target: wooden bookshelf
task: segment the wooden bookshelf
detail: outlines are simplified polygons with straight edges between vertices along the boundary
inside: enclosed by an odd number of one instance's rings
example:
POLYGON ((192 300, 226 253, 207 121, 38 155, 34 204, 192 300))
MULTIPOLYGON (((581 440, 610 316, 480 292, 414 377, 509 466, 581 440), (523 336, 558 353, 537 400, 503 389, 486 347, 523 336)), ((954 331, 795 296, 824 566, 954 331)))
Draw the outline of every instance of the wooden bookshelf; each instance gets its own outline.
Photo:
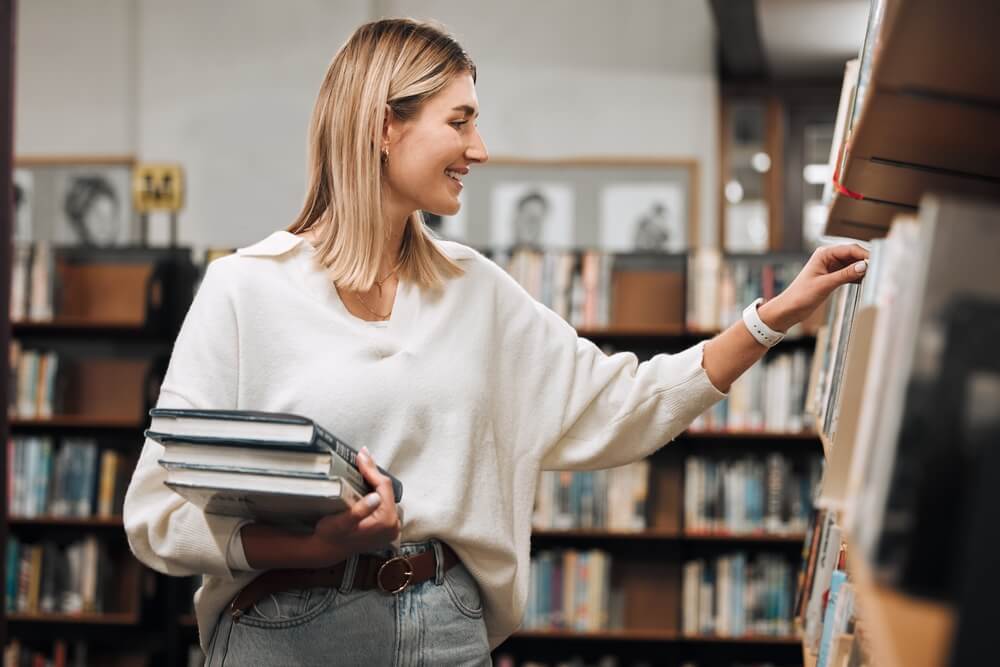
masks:
POLYGON ((135 418, 124 418, 95 417, 88 415, 59 415, 48 418, 12 418, 9 422, 11 429, 43 429, 50 430, 89 429, 118 429, 142 431, 146 425, 135 418))
MULTIPOLYGON (((919 599, 888 588, 877 583, 867 565, 859 558, 848 558, 848 572, 855 586, 859 621, 863 627, 871 655, 867 656, 873 664, 882 667, 934 667, 947 664, 956 618, 955 610, 946 605, 919 599)), ((853 552, 849 545, 849 554, 853 552)))
POLYGON ((831 209, 826 234, 867 239, 884 236, 897 213, 914 212, 922 196, 930 192, 945 192, 975 197, 1000 198, 1000 117, 996 113, 1000 90, 993 55, 996 27, 1000 17, 995 7, 985 8, 974 0, 939 3, 934 0, 914 0, 904 3, 900 0, 886 0, 879 40, 864 103, 845 148, 846 156, 840 183, 850 194, 838 194, 831 209))
POLYGON ((140 616, 135 612, 105 613, 85 612, 73 614, 63 613, 24 613, 8 612, 6 616, 7 620, 14 623, 63 623, 101 625, 138 625, 140 616))
POLYGON ((728 439, 741 441, 754 440, 780 440, 810 442, 815 442, 819 436, 816 432, 808 431, 793 432, 775 431, 759 431, 745 430, 735 431, 687 430, 678 439, 707 440, 721 440, 728 439))
POLYGON ((41 526, 87 528, 122 528, 123 521, 121 516, 99 517, 71 517, 49 516, 27 517, 7 516, 7 524, 13 526, 41 526))
POLYGON ((11 327, 12 334, 16 337, 41 336, 71 336, 75 335, 108 337, 141 336, 149 333, 149 328, 144 325, 125 324, 111 321, 103 322, 81 317, 60 317, 59 319, 44 321, 21 320, 12 322, 11 327))
POLYGON ((656 642, 683 642, 707 644, 754 644, 777 645, 795 645, 800 643, 800 638, 796 635, 785 636, 755 635, 732 637, 709 635, 689 635, 667 630, 638 630, 617 629, 613 630, 589 631, 559 630, 522 630, 515 633, 514 638, 521 639, 576 641, 611 642, 617 641, 656 642))
MULTIPOLYGON (((49 278, 59 283, 52 306, 56 316, 46 321, 22 320, 11 323, 10 331, 24 350, 52 351, 60 357, 54 400, 60 414, 42 418, 13 417, 5 422, 14 434, 51 436, 53 440, 84 435, 93 440, 98 452, 95 492, 100 494, 100 450, 134 449, 140 444, 147 411, 154 400, 159 368, 165 361, 193 295, 196 273, 187 248, 87 248, 62 246, 54 248, 54 269, 49 278)), ((98 540, 101 567, 109 570, 108 582, 100 578, 103 612, 69 613, 7 612, 8 637, 34 641, 59 631, 97 642, 127 626, 129 635, 155 632, 164 637, 176 636, 178 606, 159 582, 155 599, 148 606, 142 598, 156 576, 139 563, 126 547, 122 516, 4 516, 3 529, 28 546, 49 540, 62 547, 68 537, 98 540), (166 621, 149 624, 142 614, 147 610, 165 607, 166 621)), ((175 642, 158 638, 144 645, 155 663, 175 667, 186 664, 186 650, 175 642)), ((126 469, 135 463, 127 455, 118 463, 126 469)), ((101 663, 115 664, 118 650, 101 663)))
POLYGON ((619 531, 600 529, 572 529, 570 530, 532 530, 532 539, 545 540, 599 540, 632 541, 679 541, 725 543, 766 543, 781 544, 788 543, 801 544, 805 537, 803 533, 776 534, 762 533, 713 533, 683 532, 670 530, 619 531))

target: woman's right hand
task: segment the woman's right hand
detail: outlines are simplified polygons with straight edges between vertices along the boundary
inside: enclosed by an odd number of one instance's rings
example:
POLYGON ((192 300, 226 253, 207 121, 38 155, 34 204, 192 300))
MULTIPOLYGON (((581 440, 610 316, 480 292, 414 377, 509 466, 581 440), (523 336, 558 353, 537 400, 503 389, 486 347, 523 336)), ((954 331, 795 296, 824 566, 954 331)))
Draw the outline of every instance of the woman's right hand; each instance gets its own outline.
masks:
POLYGON ((318 567, 327 567, 341 561, 354 554, 383 550, 400 536, 401 522, 390 479, 379 472, 366 447, 361 449, 357 458, 358 467, 365 479, 375 490, 355 503, 350 510, 325 517, 318 521, 311 537, 315 551, 319 559, 318 567))

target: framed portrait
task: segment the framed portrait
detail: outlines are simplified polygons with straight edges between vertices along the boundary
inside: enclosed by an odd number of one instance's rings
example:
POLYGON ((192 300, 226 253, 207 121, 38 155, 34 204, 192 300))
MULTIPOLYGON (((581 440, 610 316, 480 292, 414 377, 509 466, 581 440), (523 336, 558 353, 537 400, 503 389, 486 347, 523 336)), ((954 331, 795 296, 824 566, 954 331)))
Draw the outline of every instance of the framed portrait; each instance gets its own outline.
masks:
MULTIPOLYGON (((77 245, 87 247, 111 247, 131 244, 135 238, 135 216, 132 203, 131 182, 133 162, 132 158, 78 158, 41 158, 17 160, 17 172, 22 180, 15 178, 15 183, 23 183, 22 192, 26 194, 24 227, 32 240, 43 240, 62 245, 77 245)), ((22 225, 19 210, 18 226, 22 225)))
POLYGON ((29 242, 33 240, 32 225, 33 176, 30 170, 22 168, 16 168, 13 172, 14 229, 13 238, 14 242, 29 242))
POLYGON ((683 253, 689 249, 688 199, 682 185, 678 183, 616 183, 603 188, 600 197, 600 228, 602 249, 617 252, 660 252, 683 253))
POLYGON ((574 243, 574 194, 572 185, 567 183, 525 182, 500 182, 495 185, 491 194, 491 246, 498 247, 572 248, 574 243))
POLYGON ((578 250, 591 249, 617 253, 648 252, 681 253, 697 246, 697 162, 692 159, 644 159, 580 158, 560 160, 494 158, 486 164, 473 166, 461 195, 464 220, 464 242, 481 249, 506 251, 520 245, 545 250, 578 250))

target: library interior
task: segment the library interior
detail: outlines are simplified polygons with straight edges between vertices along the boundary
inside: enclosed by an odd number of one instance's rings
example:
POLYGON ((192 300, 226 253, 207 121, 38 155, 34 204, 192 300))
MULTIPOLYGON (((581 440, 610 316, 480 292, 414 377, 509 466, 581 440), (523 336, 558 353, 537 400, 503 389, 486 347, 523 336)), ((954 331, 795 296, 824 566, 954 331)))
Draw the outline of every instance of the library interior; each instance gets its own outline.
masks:
POLYGON ((1000 351, 1000 215, 1000 3, 977 0, 217 0, 0 0, 0 179, 9 182, 0 214, 0 376, 0 478, 6 486, 0 521, 0 637, 4 667, 181 667, 235 665, 491 665, 502 667, 981 667, 998 663, 988 622, 1000 592, 1000 351), (801 288, 861 266, 785 327, 775 315, 801 288), (714 382, 707 360, 713 351, 749 359, 726 387, 714 382), (831 265, 848 247, 859 264, 831 265))

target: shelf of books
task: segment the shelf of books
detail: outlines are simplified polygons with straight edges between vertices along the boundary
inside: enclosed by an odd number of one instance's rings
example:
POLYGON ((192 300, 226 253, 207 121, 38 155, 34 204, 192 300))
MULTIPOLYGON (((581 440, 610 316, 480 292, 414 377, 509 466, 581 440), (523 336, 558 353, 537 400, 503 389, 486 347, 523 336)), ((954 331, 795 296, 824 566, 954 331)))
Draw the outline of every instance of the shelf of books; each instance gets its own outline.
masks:
MULTIPOLYGON (((808 524, 811 495, 820 477, 822 453, 813 420, 807 419, 803 409, 818 321, 796 331, 789 345, 776 350, 733 385, 728 397, 669 445, 644 461, 610 470, 583 472, 554 471, 542 473, 535 505, 528 609, 522 628, 494 652, 495 665, 554 664, 577 658, 579 664, 595 664, 612 654, 619 665, 645 661, 654 664, 725 664, 753 662, 790 665, 801 661, 801 641, 791 622, 794 575, 808 524)), ((525 251, 513 253, 507 270, 536 298, 557 312, 606 352, 630 351, 642 360, 660 352, 674 352, 710 337, 739 318, 742 305, 759 295, 775 296, 795 276, 807 257, 799 255, 736 256, 701 252, 690 257, 525 251)))
POLYGON ((195 272, 187 250, 135 248, 97 249, 58 247, 38 242, 15 245, 9 314, 12 322, 7 413, 11 436, 6 445, 6 618, 8 639, 3 664, 115 664, 140 666, 171 659, 171 651, 160 638, 164 615, 156 607, 163 580, 140 564, 130 553, 122 528, 121 511, 125 489, 136 461, 147 410, 155 402, 160 373, 193 292, 195 272))
POLYGON ((992 663, 995 549, 1000 542, 997 495, 1000 491, 1000 360, 994 348, 1000 332, 1000 172, 1000 146, 995 139, 1000 83, 991 49, 1000 24, 998 7, 963 1, 944 6, 931 2, 874 2, 860 61, 848 64, 832 161, 835 167, 827 232, 870 241, 870 267, 862 284, 842 287, 831 301, 826 323, 819 331, 806 403, 823 441, 826 461, 804 547, 795 612, 802 627, 805 662, 818 667, 972 665, 992 663))

